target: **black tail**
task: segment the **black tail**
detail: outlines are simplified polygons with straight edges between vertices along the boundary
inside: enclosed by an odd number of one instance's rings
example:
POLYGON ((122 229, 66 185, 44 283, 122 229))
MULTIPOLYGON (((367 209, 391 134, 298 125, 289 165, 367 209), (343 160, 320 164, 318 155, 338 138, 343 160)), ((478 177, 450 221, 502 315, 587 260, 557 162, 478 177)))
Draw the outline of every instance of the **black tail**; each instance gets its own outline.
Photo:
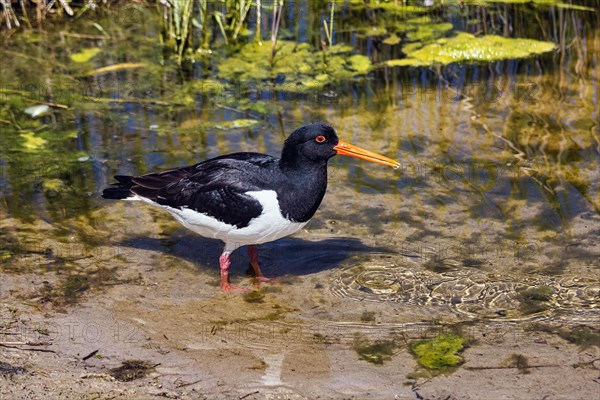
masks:
POLYGON ((102 193, 102 197, 108 199, 125 199, 135 195, 131 192, 130 188, 136 184, 132 181, 133 177, 129 176, 118 175, 114 177, 118 182, 104 189, 102 193))

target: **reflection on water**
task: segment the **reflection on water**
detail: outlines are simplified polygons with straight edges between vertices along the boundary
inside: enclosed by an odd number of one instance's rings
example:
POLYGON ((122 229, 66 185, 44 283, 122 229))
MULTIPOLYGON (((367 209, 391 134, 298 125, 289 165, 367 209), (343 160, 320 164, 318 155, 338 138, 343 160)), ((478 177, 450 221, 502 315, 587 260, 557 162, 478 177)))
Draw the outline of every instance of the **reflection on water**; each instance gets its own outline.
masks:
MULTIPOLYGON (((287 133, 304 122, 327 120, 348 140, 403 161, 400 171, 363 165, 355 160, 333 160, 330 170, 331 185, 322 209, 308 228, 326 234, 358 237, 372 244, 390 249, 390 256, 381 264, 375 257, 337 271, 329 286, 333 295, 364 300, 401 302, 427 313, 427 308, 443 307, 469 318, 508 318, 568 315, 590 320, 597 315, 600 221, 599 54, 600 34, 596 12, 585 9, 501 4, 436 6, 430 9, 385 10, 352 3, 337 10, 335 42, 353 45, 355 54, 368 56, 374 67, 368 75, 329 83, 302 90, 278 86, 286 76, 238 82, 219 78, 218 64, 231 50, 216 40, 212 59, 198 59, 189 70, 179 71, 155 43, 159 23, 151 10, 133 27, 108 17, 100 22, 111 38, 83 37, 75 33, 91 33, 83 21, 69 26, 49 26, 47 33, 25 32, 3 39, 0 114, 0 213, 4 222, 0 240, 2 266, 13 263, 28 247, 8 246, 12 242, 25 243, 36 234, 62 244, 81 242, 93 250, 95 230, 107 238, 116 226, 136 237, 118 217, 107 226, 101 211, 113 206, 99 199, 99 192, 115 174, 138 174, 192 163, 227 152, 256 151, 277 154, 287 133), (382 62, 403 57, 403 47, 413 40, 433 40, 456 31, 552 41, 557 50, 540 56, 482 64, 459 63, 440 67, 386 67, 382 62), (47 113, 34 118, 23 111, 41 99, 52 106, 47 113), (88 62, 73 62, 88 48, 101 49, 88 62), (97 70, 117 63, 121 69, 97 70), (329 221, 343 221, 342 227, 330 225, 329 221)), ((293 3, 281 22, 284 39, 307 43, 318 52, 322 32, 310 22, 330 12, 318 4, 293 3)), ((149 218, 149 224, 161 224, 165 216, 149 218)), ((324 247, 318 259, 330 259, 324 247)), ((296 262, 303 261, 302 254, 293 255, 296 262)))

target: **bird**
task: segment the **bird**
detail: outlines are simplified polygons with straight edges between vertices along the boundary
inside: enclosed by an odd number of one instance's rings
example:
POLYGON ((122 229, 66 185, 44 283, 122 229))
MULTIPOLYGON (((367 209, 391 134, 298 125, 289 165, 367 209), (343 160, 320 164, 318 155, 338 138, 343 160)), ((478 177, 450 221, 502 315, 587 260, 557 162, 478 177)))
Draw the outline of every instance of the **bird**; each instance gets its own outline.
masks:
POLYGON ((232 251, 246 245, 250 264, 259 283, 271 280, 262 274, 258 261, 257 245, 273 241, 292 234, 304 227, 315 214, 326 192, 328 161, 335 155, 349 156, 396 168, 400 166, 400 162, 340 140, 334 128, 322 121, 299 127, 288 136, 279 157, 253 152, 240 152, 220 156, 192 165, 139 176, 115 175, 115 182, 103 190, 102 197, 109 199, 142 201, 166 210, 182 225, 201 236, 219 239, 225 243, 219 259, 220 269, 220 286, 223 291, 246 290, 231 284, 229 278, 232 251))

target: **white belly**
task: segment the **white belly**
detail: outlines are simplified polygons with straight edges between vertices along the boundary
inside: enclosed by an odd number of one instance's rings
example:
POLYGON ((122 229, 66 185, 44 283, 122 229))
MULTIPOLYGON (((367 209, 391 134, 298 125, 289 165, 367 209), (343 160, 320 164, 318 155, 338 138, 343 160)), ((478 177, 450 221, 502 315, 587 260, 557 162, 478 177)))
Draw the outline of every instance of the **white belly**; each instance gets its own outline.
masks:
POLYGON ((159 204, 148 199, 136 196, 138 199, 167 210, 183 225, 189 229, 205 237, 216 238, 224 241, 230 251, 243 245, 267 243, 292 234, 305 226, 307 222, 293 222, 285 218, 280 211, 276 192, 269 190, 245 192, 259 201, 263 209, 260 215, 250 221, 247 227, 239 228, 234 225, 230 225, 205 214, 187 208, 179 209, 159 204))

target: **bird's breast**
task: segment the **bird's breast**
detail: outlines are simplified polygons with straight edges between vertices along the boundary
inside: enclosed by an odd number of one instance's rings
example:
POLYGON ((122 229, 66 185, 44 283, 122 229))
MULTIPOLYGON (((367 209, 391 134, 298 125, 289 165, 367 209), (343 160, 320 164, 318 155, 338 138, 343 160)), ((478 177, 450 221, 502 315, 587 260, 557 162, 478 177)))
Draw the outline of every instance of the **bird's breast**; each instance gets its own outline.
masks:
MULTIPOLYGON (((203 236, 220 239, 236 248, 248 244, 260 244, 276 240, 294 233, 305 226, 307 222, 296 222, 285 217, 281 211, 277 193, 272 190, 261 190, 259 191, 249 191, 245 193, 258 201, 262 208, 260 215, 251 219, 243 228, 228 224, 215 217, 187 208, 176 208, 164 206, 177 220, 189 229, 203 236)), ((235 207, 237 205, 233 204, 229 206, 235 207)))

